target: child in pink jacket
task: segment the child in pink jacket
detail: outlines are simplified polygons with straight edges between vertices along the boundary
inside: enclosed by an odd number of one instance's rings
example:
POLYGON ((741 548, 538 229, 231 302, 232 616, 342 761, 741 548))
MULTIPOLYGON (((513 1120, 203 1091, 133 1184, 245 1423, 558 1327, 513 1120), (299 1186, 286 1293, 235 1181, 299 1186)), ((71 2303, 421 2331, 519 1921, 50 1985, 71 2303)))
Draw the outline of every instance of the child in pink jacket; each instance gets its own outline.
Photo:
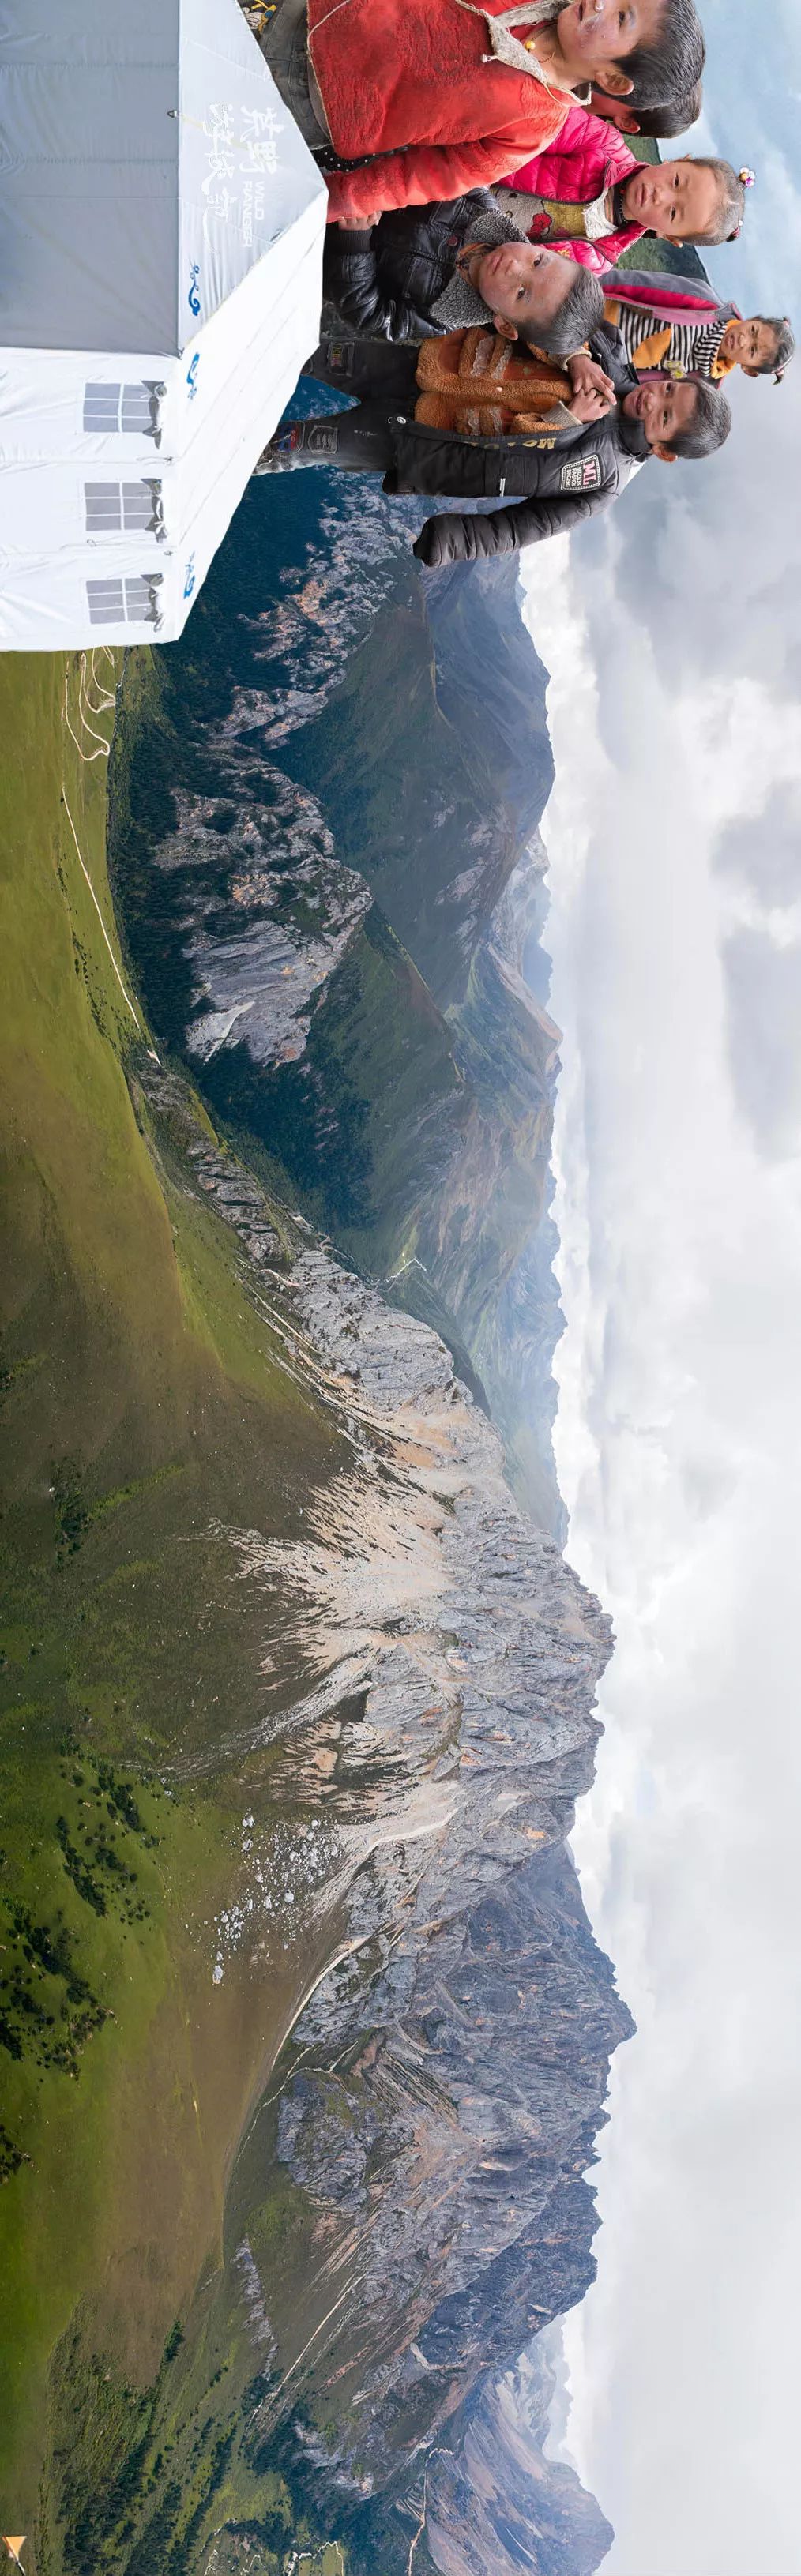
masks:
POLYGON ((742 225, 745 189, 753 174, 744 170, 737 174, 725 160, 689 156, 653 164, 637 160, 624 136, 611 124, 572 106, 554 143, 517 170, 509 186, 530 192, 534 203, 530 237, 550 243, 565 242, 574 258, 600 272, 647 232, 674 242, 712 245, 735 237, 742 225))

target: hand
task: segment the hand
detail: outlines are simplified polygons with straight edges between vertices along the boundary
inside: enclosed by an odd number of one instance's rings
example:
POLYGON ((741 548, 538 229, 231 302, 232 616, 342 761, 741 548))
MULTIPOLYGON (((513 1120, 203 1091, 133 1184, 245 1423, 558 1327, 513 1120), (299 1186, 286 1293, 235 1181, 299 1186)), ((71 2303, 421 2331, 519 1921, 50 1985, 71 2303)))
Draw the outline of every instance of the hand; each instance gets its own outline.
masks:
POLYGON ((596 388, 590 388, 587 392, 579 393, 569 405, 569 409, 574 419, 583 424, 590 424, 604 417, 614 406, 614 394, 608 396, 596 388))
POLYGON ((373 227, 373 221, 360 217, 347 218, 339 216, 337 220, 337 225, 340 230, 355 230, 359 232, 371 231, 373 227))
POLYGON ((582 349, 566 362, 573 389, 575 395, 585 394, 594 390, 600 391, 607 396, 614 397, 614 386, 612 380, 592 358, 582 349))
POLYGON ((435 516, 426 522, 412 549, 415 559, 432 570, 447 564, 468 560, 465 520, 457 514, 435 516))

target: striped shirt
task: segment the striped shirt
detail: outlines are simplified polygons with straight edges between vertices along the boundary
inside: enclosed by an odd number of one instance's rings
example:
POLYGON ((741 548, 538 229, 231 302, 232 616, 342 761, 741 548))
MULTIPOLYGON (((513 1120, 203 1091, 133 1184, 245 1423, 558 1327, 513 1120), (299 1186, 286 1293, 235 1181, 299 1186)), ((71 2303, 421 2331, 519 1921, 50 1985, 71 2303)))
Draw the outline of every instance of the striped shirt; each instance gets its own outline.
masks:
POLYGON ((606 318, 616 323, 632 364, 643 369, 657 366, 680 378, 692 372, 711 379, 726 371, 726 363, 720 365, 720 350, 727 326, 727 319, 716 316, 710 321, 677 320, 669 324, 648 308, 613 299, 605 305, 606 318))

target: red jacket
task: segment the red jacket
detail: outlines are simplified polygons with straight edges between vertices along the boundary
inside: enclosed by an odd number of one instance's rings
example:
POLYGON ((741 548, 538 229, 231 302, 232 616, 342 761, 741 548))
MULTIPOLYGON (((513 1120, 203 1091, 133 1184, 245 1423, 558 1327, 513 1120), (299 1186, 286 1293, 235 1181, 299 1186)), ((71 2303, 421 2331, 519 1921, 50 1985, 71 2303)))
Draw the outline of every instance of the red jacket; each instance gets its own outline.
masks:
MULTIPOLYGON (((592 203, 608 188, 620 184, 641 165, 625 137, 614 126, 575 105, 569 108, 555 144, 542 150, 515 173, 510 185, 553 200, 574 203, 592 203)), ((566 246, 575 260, 599 273, 641 237, 646 228, 634 222, 591 242, 571 238, 566 246)))
POLYGON ((329 215, 374 218, 383 210, 450 199, 504 177, 521 157, 553 141, 569 109, 568 96, 490 56, 486 16, 509 4, 507 0, 486 0, 485 11, 476 11, 457 0, 308 0, 308 50, 335 150, 342 158, 385 155, 356 171, 331 174, 329 215))

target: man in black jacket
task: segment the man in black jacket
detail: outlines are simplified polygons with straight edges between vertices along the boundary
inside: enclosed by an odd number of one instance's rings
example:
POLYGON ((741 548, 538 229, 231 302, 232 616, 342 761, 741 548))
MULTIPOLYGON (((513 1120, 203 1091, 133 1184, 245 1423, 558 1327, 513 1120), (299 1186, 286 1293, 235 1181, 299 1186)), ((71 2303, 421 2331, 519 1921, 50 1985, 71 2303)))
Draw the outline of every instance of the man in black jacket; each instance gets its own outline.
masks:
POLYGON ((581 348, 600 313, 590 272, 526 236, 532 220, 531 198, 522 192, 477 189, 451 203, 414 206, 383 215, 371 229, 331 224, 327 230, 324 260, 324 291, 351 331, 398 344, 492 321, 501 334, 531 338, 550 355, 567 358, 581 348))
MULTIPOLYGON (((732 423, 728 403, 718 387, 704 378, 639 377, 628 361, 620 333, 605 324, 592 334, 586 361, 588 408, 600 374, 615 387, 610 407, 587 425, 575 418, 533 426, 523 435, 468 436, 415 421, 417 350, 376 350, 384 365, 381 398, 360 400, 357 408, 323 418, 294 422, 278 433, 256 468, 257 474, 308 465, 337 465, 356 472, 379 471, 387 493, 502 501, 503 506, 487 515, 451 514, 428 519, 412 551, 429 568, 513 551, 567 531, 616 498, 638 466, 654 453, 670 464, 678 457, 705 457, 723 444, 732 423), (390 365, 395 369, 393 386, 386 381, 390 365)), ((358 343, 365 391, 369 389, 370 344, 358 343)))

